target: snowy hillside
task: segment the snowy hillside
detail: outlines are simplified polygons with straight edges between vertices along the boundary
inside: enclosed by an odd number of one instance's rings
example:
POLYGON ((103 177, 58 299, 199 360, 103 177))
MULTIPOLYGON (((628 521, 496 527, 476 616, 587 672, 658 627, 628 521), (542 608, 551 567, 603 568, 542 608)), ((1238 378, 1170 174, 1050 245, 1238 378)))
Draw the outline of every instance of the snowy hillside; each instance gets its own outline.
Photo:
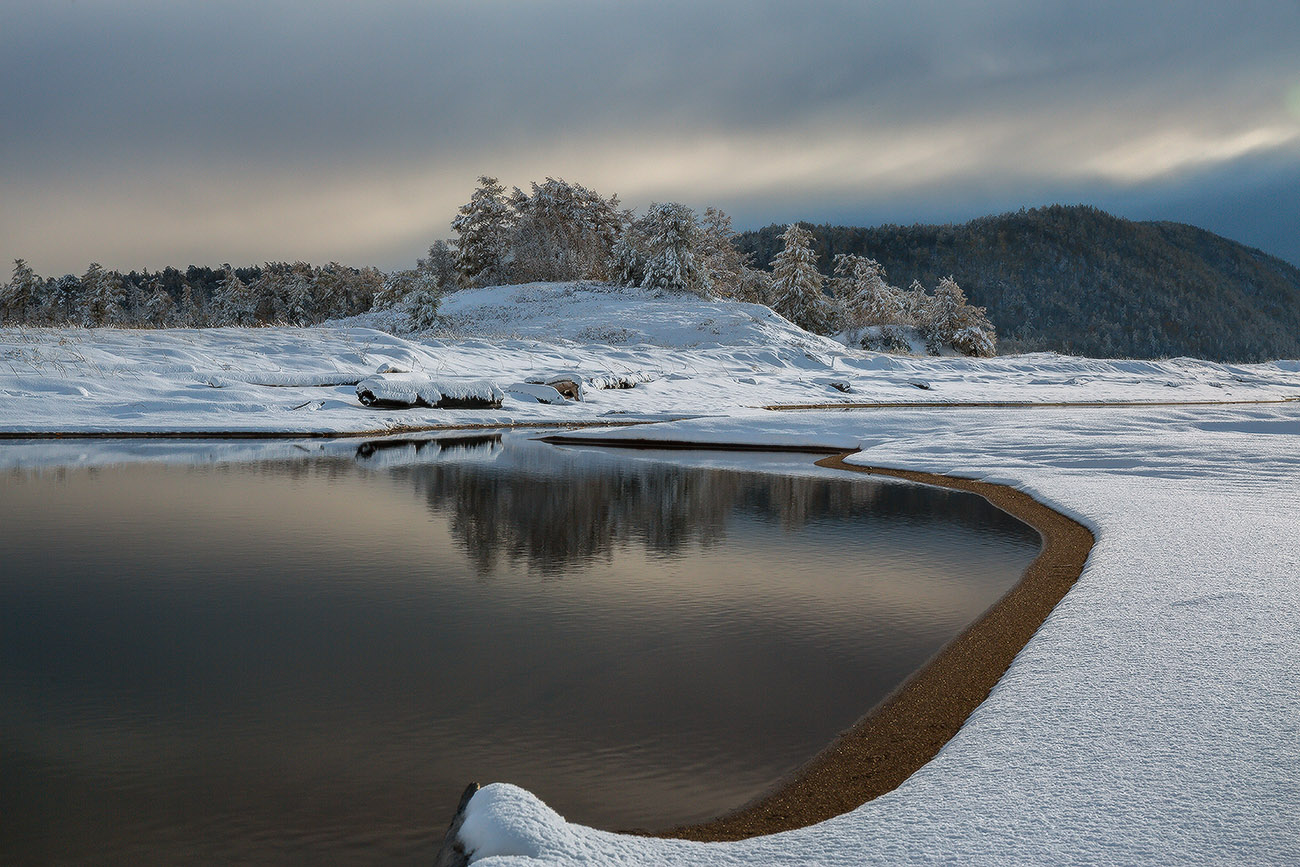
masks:
MULTIPOLYGON (((804 331, 763 305, 697 298, 693 295, 606 284, 580 283, 537 283, 463 290, 445 295, 439 309, 440 324, 427 332, 430 336, 457 338, 515 338, 622 346, 649 345, 668 348, 702 348, 716 345, 790 347, 824 352, 838 349, 834 341, 804 331)), ((409 330, 408 313, 402 305, 391 310, 377 311, 343 320, 338 324, 367 325, 401 334, 409 330)))

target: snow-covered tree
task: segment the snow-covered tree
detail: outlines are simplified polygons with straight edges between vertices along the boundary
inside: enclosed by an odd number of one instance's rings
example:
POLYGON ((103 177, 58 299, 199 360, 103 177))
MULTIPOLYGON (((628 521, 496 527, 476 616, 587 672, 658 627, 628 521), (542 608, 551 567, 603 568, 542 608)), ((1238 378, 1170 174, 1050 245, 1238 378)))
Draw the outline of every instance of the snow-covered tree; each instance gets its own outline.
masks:
POLYGON ((254 290, 242 281, 231 266, 225 265, 225 276, 218 287, 214 299, 214 311, 213 324, 217 325, 249 327, 259 324, 258 313, 258 297, 254 290))
POLYGON ((29 322, 34 314, 43 294, 43 282, 33 271, 23 259, 15 259, 11 281, 0 288, 0 321, 17 324, 29 322))
POLYGON ((506 198, 504 189, 494 177, 482 176, 478 179, 479 188, 473 193, 469 202, 462 206, 452 222, 452 229, 458 234, 455 241, 457 266, 460 282, 467 286, 480 286, 491 285, 502 280, 508 252, 511 230, 514 224, 515 214, 506 198))
POLYGON ((646 261, 646 240, 640 230, 639 222, 628 218, 622 231, 611 250, 609 269, 612 280, 620 285, 629 286, 640 286, 644 278, 646 261))
POLYGON ((53 296, 50 300, 52 308, 56 310, 55 321, 70 323, 78 318, 81 307, 81 299, 84 291, 79 277, 74 274, 65 274, 57 280, 53 296))
POLYGON ((698 255, 701 238, 700 230, 693 211, 682 203, 652 203, 640 223, 640 232, 645 239, 646 257, 641 285, 646 288, 680 292, 689 292, 702 296, 710 295, 709 277, 700 266, 698 255))
POLYGON ((175 323, 176 305, 171 296, 156 278, 151 283, 144 304, 147 321, 155 327, 167 327, 175 323))
POLYGON ((985 308, 971 306, 953 277, 949 276, 941 279, 918 327, 926 339, 927 350, 932 354, 938 354, 943 346, 948 346, 964 354, 986 357, 996 354, 996 332, 987 317, 985 308))
POLYGON ((456 254, 446 240, 435 240, 428 249, 426 257, 419 259, 417 263, 416 270, 431 276, 434 281, 444 292, 453 290, 456 286, 457 270, 456 254))
POLYGON ((285 317, 290 324, 301 327, 309 326, 317 321, 318 304, 316 295, 317 291, 315 276, 312 267, 307 263, 299 261, 292 266, 283 283, 283 301, 285 317))
POLYGON ((422 331, 433 327, 437 321, 437 313, 441 298, 441 293, 436 285, 432 281, 426 280, 417 282, 417 287, 409 296, 408 307, 410 319, 410 326, 412 331, 422 331))
POLYGON ((101 327, 114 322, 119 322, 123 317, 122 305, 125 298, 125 293, 122 278, 117 272, 106 270, 98 263, 92 263, 80 280, 83 289, 82 302, 82 324, 86 327, 101 327))
POLYGON ((783 235, 784 248, 772 260, 771 289, 774 309, 795 324, 810 332, 825 333, 831 325, 831 308, 822 289, 826 278, 817 270, 816 255, 811 246, 812 233, 797 224, 791 223, 783 235))
POLYGON ((837 330, 851 331, 873 326, 909 324, 902 291, 887 283, 883 266, 873 259, 853 254, 836 254, 834 262, 834 275, 829 282, 836 308, 837 330))
POLYGON ((767 274, 750 266, 751 255, 742 253, 733 242, 736 234, 732 227, 731 218, 719 209, 707 207, 700 223, 700 245, 699 258, 713 292, 725 298, 754 303, 767 303, 769 280, 767 274))
POLYGON ((205 316, 196 299, 193 287, 187 282, 182 282, 180 296, 175 315, 176 324, 185 327, 200 327, 204 324, 205 316))
POLYGON ((382 285, 374 298, 373 309, 388 309, 395 306, 414 290, 418 276, 417 269, 406 269, 392 272, 386 275, 382 285))
POLYGON ((604 280, 609 278, 611 253, 623 227, 623 216, 619 209, 617 195, 607 199, 582 185, 548 177, 543 184, 531 183, 531 195, 516 188, 508 201, 516 216, 511 239, 510 281, 516 283, 540 281, 604 280))

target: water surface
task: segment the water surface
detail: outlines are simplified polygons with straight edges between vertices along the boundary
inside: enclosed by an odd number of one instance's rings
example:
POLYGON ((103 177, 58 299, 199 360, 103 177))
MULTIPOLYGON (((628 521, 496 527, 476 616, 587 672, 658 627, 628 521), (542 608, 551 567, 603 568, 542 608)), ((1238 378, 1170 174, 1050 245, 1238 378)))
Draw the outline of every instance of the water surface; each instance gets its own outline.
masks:
POLYGON ((240 447, 240 460, 201 444, 132 445, 128 459, 76 455, 69 465, 11 450, 0 485, 0 862, 428 861, 466 781, 506 780, 526 786, 572 820, 611 828, 652 827, 703 819, 755 797, 830 741, 1000 596, 1037 554, 1038 534, 972 495, 818 469, 804 456, 656 453, 557 448, 511 434, 424 442, 284 446, 240 447))

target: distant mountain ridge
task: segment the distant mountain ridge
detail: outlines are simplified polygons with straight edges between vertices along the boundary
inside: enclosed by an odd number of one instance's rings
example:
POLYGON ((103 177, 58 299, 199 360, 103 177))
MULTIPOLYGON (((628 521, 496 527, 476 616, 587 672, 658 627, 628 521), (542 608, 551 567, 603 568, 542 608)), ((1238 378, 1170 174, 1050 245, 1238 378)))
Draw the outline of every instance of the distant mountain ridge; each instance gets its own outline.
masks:
MULTIPOLYGON (((872 257, 884 265, 891 283, 905 287, 915 278, 932 288, 941 277, 952 274, 974 304, 986 307, 998 333, 1002 352, 1050 350, 1086 356, 1149 358, 1184 356, 1242 362, 1300 357, 1300 267, 1193 226, 1167 222, 1133 222, 1091 207, 1056 205, 977 219, 963 225, 884 226, 869 228, 803 224, 813 231, 820 269, 829 274, 835 253, 854 253, 872 257)), ((764 268, 781 248, 782 225, 739 234, 736 244, 764 268)))

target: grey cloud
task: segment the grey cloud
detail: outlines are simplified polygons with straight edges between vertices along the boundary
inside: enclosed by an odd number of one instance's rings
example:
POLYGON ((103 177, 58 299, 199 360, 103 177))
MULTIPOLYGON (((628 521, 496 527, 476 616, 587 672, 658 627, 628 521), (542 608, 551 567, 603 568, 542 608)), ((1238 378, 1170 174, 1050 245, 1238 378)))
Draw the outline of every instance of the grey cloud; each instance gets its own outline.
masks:
MULTIPOLYGON (((369 182, 400 185, 403 172, 465 172, 451 196, 464 197, 478 171, 534 170, 534 154, 573 153, 576 165, 624 160, 630 171, 653 150, 692 140, 735 141, 741 163, 746 143, 771 138, 813 140, 916 136, 929 129, 979 140, 1018 135, 998 145, 995 164, 972 167, 971 177, 945 180, 951 198, 968 189, 973 201, 1030 203, 1037 191, 1070 188, 1049 178, 1100 151, 1162 128, 1224 133, 1286 117, 1285 93, 1300 82, 1300 9, 1293 1, 1044 3, 1027 0, 816 3, 799 7, 777 0, 481 2, 222 2, 12 0, 0 10, 0 155, 27 198, 43 189, 103 191, 101 207, 133 182, 176 187, 193 173, 199 193, 220 185, 222 173, 253 207, 263 178, 275 195, 369 182)), ((712 187, 734 201, 763 201, 774 212, 872 195, 871 189, 836 190, 835 177, 813 178, 803 198, 776 184, 770 190, 729 189, 724 166, 712 187)), ((891 187, 881 207, 942 199, 943 190, 919 181, 913 192, 891 187)))

